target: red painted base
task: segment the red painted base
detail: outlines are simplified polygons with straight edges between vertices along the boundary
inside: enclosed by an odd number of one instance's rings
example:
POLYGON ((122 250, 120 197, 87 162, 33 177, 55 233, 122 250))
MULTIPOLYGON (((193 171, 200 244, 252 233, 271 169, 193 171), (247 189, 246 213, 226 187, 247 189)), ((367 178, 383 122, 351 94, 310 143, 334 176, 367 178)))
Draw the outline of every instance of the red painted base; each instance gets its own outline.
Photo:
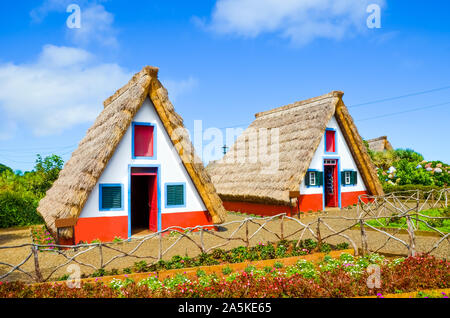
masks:
MULTIPOLYGON (((291 209, 289 206, 277 205, 271 205, 233 201, 224 201, 223 204, 226 210, 250 214, 265 216, 273 216, 281 213, 285 213, 289 216, 291 216, 291 209)), ((299 199, 300 209, 301 212, 314 212, 323 210, 323 194, 311 194, 309 195, 300 195, 299 199)), ((365 191, 359 191, 355 192, 341 192, 341 203, 342 207, 351 206, 349 205, 357 204, 359 195, 366 194, 368 193, 365 191)), ((292 214, 297 214, 297 207, 292 207, 292 214)))
MULTIPOLYGON (((190 227, 201 226, 213 225, 211 217, 207 211, 195 211, 193 212, 185 212, 163 213, 161 215, 161 229, 163 230, 168 228, 172 226, 178 226, 184 228, 190 227)), ((212 226, 210 229, 214 229, 216 227, 212 226)))
MULTIPOLYGON (((350 206, 356 204, 357 204, 359 195, 367 194, 367 192, 365 191, 357 191, 355 192, 341 192, 341 206, 344 207, 350 206)), ((367 203, 367 199, 363 199, 364 202, 367 203)))
MULTIPOLYGON (((231 211, 264 216, 273 216, 278 214, 285 213, 289 216, 291 215, 291 210, 290 206, 276 205, 270 205, 254 203, 233 201, 224 201, 223 203, 224 207, 227 211, 231 211)), ((293 213, 296 213, 296 208, 294 206, 292 210, 293 213)))
POLYGON ((321 194, 312 194, 308 195, 300 195, 299 199, 300 209, 301 212, 320 211, 324 210, 323 209, 323 195, 321 194))
POLYGON ((108 242, 112 241, 115 237, 119 237, 123 239, 128 238, 128 216, 118 216, 116 217, 101 217, 83 218, 79 218, 75 227, 75 242, 78 243, 81 241, 90 243, 92 241, 98 239, 104 242, 108 242))

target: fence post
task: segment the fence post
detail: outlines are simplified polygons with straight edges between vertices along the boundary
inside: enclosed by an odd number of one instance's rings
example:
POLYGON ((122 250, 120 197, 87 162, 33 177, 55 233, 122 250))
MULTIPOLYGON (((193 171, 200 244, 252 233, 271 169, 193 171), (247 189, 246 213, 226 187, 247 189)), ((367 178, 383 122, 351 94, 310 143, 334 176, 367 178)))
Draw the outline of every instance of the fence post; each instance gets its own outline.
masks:
POLYGON ((160 231, 159 236, 159 250, 158 261, 162 260, 162 234, 160 231))
POLYGON ((319 217, 317 221, 317 230, 316 228, 317 233, 318 247, 319 251, 321 250, 322 244, 322 240, 320 230, 320 226, 321 218, 319 217))
POLYGON ((285 240, 284 239, 284 214, 281 219, 280 229, 281 241, 285 240))
POLYGON ((411 218, 408 214, 406 217, 406 220, 408 228, 408 232, 410 240, 408 255, 414 257, 416 253, 415 252, 415 239, 414 230, 412 225, 411 218))
POLYGON ((32 248, 32 253, 33 251, 35 270, 36 280, 38 283, 43 282, 43 278, 40 269, 38 255, 38 248, 37 246, 33 244, 31 248, 32 248))
POLYGON ((248 220, 244 221, 246 222, 246 246, 248 249, 249 245, 249 240, 248 236, 249 232, 248 225, 248 220))
POLYGON ((449 207, 448 206, 448 196, 447 195, 448 189, 446 189, 444 190, 445 196, 445 208, 449 207))
POLYGON ((363 219, 361 219, 359 220, 361 233, 362 249, 362 255, 364 256, 368 251, 368 244, 367 235, 366 233, 363 219))
POLYGON ((205 252, 203 236, 204 234, 203 228, 201 228, 200 231, 200 238, 201 248, 201 252, 203 253, 205 252))
POLYGON ((103 265, 103 256, 102 247, 102 243, 100 242, 98 246, 99 247, 100 261, 100 268, 101 270, 104 266, 103 265))

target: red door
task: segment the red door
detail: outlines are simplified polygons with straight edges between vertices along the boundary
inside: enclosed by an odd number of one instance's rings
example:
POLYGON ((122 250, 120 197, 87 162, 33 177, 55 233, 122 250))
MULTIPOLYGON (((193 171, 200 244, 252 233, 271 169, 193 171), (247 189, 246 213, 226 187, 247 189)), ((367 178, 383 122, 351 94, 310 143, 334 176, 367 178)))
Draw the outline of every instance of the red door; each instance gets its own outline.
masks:
POLYGON ((325 159, 324 164, 324 181, 325 203, 325 207, 338 207, 338 178, 337 159, 325 159))
POLYGON ((157 217, 158 213, 157 198, 157 175, 156 175, 149 177, 149 183, 148 188, 149 194, 148 196, 149 200, 148 204, 149 208, 149 229, 156 232, 157 230, 157 217))
POLYGON ((132 234, 137 233, 143 230, 157 231, 158 227, 158 174, 156 168, 138 167, 133 167, 131 173, 131 230, 132 234))

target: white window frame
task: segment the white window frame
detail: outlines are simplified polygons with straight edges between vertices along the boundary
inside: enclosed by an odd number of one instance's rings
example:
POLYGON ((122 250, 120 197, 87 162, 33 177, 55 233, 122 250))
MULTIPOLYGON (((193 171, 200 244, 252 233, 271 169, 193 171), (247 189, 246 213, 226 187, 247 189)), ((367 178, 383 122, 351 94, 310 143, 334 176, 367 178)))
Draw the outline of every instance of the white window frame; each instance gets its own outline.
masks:
POLYGON ((316 179, 316 175, 314 171, 310 171, 309 174, 309 182, 310 186, 316 186, 317 184, 316 179))
POLYGON ((353 172, 349 171, 344 171, 345 183, 345 185, 350 185, 351 183, 351 173, 353 172))

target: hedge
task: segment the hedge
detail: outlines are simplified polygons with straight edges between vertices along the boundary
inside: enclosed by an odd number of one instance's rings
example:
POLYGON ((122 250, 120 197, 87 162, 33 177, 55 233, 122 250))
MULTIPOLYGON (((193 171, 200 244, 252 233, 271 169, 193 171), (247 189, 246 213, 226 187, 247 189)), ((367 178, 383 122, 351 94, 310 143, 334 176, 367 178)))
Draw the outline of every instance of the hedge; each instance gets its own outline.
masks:
POLYGON ((43 223, 42 217, 38 214, 36 210, 38 202, 32 195, 25 193, 21 193, 9 191, 0 192, 0 228, 6 228, 16 226, 24 226, 43 223))
POLYGON ((405 191, 409 192, 410 195, 418 191, 419 189, 420 193, 420 197, 424 199, 424 193, 432 190, 436 190, 438 191, 444 189, 444 188, 436 186, 430 185, 411 184, 405 185, 396 185, 386 184, 382 186, 385 193, 386 194, 387 194, 395 192, 405 191))

